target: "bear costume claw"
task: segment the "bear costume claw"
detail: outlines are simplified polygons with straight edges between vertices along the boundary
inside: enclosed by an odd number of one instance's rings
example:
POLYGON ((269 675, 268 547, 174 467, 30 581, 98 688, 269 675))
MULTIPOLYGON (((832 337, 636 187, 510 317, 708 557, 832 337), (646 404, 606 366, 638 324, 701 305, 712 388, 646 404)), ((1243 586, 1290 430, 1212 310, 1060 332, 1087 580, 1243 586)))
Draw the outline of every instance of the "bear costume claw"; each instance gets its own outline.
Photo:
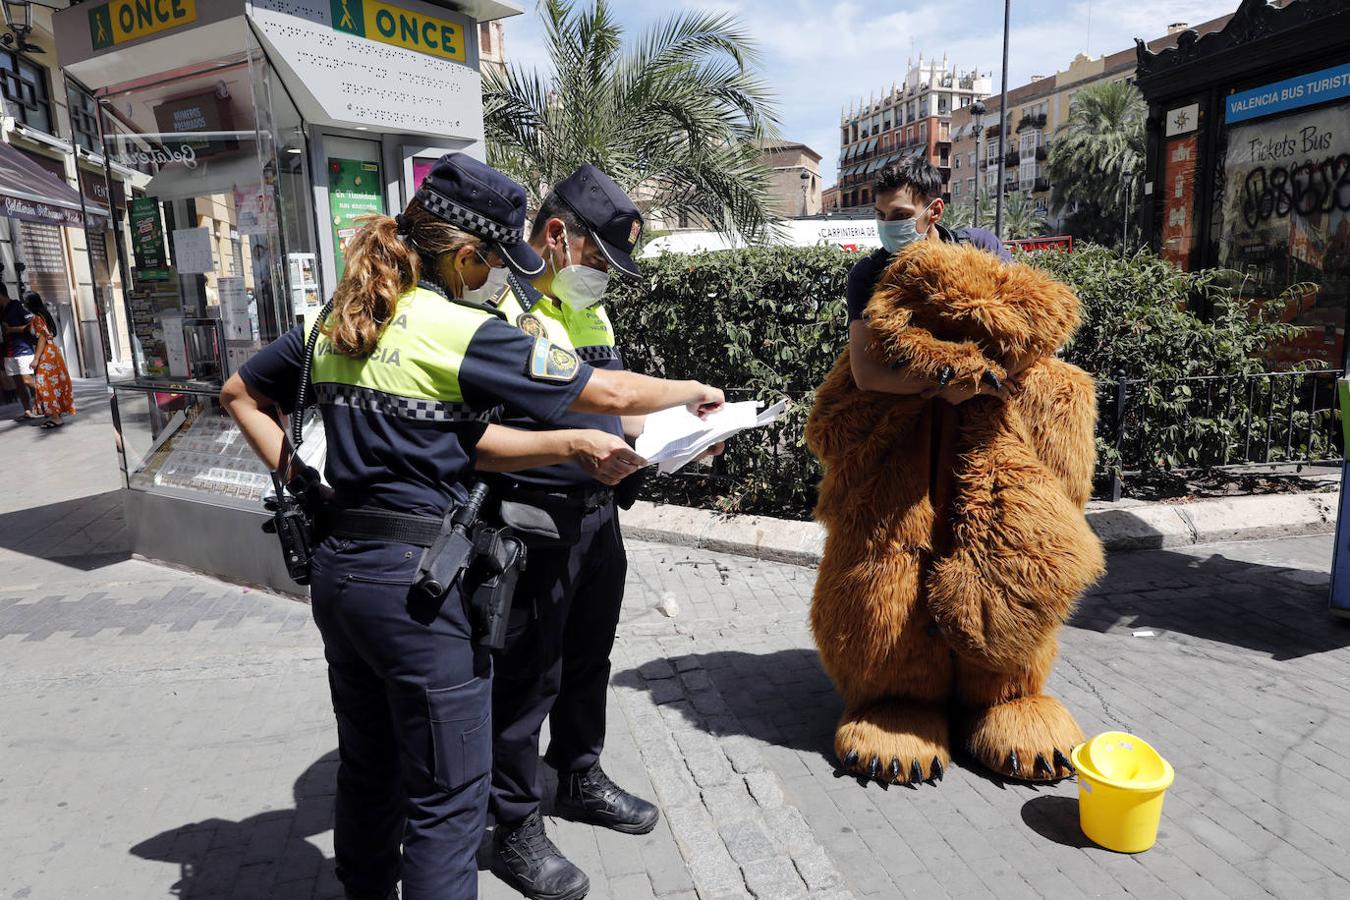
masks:
POLYGON ((836 750, 843 771, 862 778, 889 784, 913 784, 940 779, 948 757, 947 746, 948 718, 940 708, 908 701, 880 703, 843 716, 836 733, 836 750))
POLYGON ((1060 749, 1056 748, 1053 752, 1054 761, 1056 766, 1065 770, 1071 775, 1076 774, 1076 770, 1067 755, 1063 753, 1060 749))

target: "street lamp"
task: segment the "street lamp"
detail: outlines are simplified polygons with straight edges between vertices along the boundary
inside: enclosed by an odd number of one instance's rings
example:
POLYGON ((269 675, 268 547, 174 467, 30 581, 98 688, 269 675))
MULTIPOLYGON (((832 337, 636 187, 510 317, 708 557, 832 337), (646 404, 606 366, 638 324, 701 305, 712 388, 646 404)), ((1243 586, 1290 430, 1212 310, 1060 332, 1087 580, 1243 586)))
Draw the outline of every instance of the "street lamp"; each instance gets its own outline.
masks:
POLYGON ((802 197, 802 210, 801 214, 804 218, 809 215, 808 190, 808 183, 811 176, 804 166, 802 170, 799 174, 802 197))
POLYGON ((3 13, 6 30, 5 34, 0 34, 0 45, 27 53, 44 53, 41 47, 28 43, 27 38, 33 29, 32 16, 32 6, 37 5, 47 9, 58 10, 62 8, 33 0, 0 0, 0 9, 3 13))
POLYGON ((988 108, 980 99, 975 99, 970 108, 975 123, 975 185, 973 223, 975 227, 979 227, 980 205, 980 190, 983 179, 982 163, 984 162, 980 152, 980 143, 983 131, 982 124, 982 119, 988 108))
POLYGON ((1009 55, 1009 35, 1011 0, 1005 0, 1005 9, 1003 33, 1003 53, 1001 83, 1001 96, 999 134, 998 181, 996 196, 996 211, 995 234, 1002 241, 1003 208, 1005 159, 1006 150, 1005 144, 1008 127, 1009 112, 1007 102, 1008 61, 1009 55))

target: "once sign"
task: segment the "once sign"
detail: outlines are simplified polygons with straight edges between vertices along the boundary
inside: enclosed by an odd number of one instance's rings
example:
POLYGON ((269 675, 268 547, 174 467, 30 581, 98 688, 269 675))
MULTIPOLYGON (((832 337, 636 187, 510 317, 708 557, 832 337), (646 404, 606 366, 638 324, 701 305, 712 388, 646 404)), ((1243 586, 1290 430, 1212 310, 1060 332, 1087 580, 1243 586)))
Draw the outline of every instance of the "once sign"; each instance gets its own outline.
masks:
POLYGON ((368 39, 458 62, 466 62, 465 40, 462 27, 457 23, 401 8, 379 0, 330 0, 333 26, 337 30, 368 39))
POLYGON ((197 18, 196 0, 112 0, 88 11, 91 43, 95 51, 194 22, 197 18))

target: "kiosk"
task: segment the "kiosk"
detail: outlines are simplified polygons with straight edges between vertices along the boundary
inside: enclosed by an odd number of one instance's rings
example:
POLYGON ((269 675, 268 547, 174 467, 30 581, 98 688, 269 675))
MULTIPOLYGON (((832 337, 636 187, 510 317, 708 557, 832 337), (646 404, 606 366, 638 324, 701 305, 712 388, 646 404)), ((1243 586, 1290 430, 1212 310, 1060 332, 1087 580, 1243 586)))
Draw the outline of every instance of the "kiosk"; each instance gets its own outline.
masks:
POLYGON ((260 531, 270 480, 216 400, 223 381, 256 351, 320 308, 341 275, 344 249, 362 215, 401 210, 432 161, 450 150, 484 157, 478 24, 521 13, 520 3, 492 0, 440 3, 400 0, 112 0, 72 7, 55 14, 54 25, 64 72, 96 98, 105 165, 136 172, 125 210, 111 211, 135 363, 131 379, 111 379, 113 419, 128 490, 126 515, 136 554, 237 581, 303 594, 287 576, 274 538, 260 531))

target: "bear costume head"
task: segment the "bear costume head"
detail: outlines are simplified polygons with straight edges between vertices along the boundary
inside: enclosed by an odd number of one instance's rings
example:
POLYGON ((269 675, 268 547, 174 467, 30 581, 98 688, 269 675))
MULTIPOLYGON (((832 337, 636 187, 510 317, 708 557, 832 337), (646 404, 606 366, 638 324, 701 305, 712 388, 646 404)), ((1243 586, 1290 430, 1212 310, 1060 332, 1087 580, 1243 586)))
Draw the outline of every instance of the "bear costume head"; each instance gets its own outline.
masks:
POLYGON ((971 246, 946 244, 935 240, 921 240, 899 253, 882 275, 865 313, 881 355, 897 367, 906 366, 916 375, 941 384, 984 377, 1001 383, 1011 373, 1020 372, 1038 359, 1050 356, 1071 337, 1079 323, 1079 301, 1071 290, 1042 271, 1023 264, 1001 265, 986 251, 971 246))

